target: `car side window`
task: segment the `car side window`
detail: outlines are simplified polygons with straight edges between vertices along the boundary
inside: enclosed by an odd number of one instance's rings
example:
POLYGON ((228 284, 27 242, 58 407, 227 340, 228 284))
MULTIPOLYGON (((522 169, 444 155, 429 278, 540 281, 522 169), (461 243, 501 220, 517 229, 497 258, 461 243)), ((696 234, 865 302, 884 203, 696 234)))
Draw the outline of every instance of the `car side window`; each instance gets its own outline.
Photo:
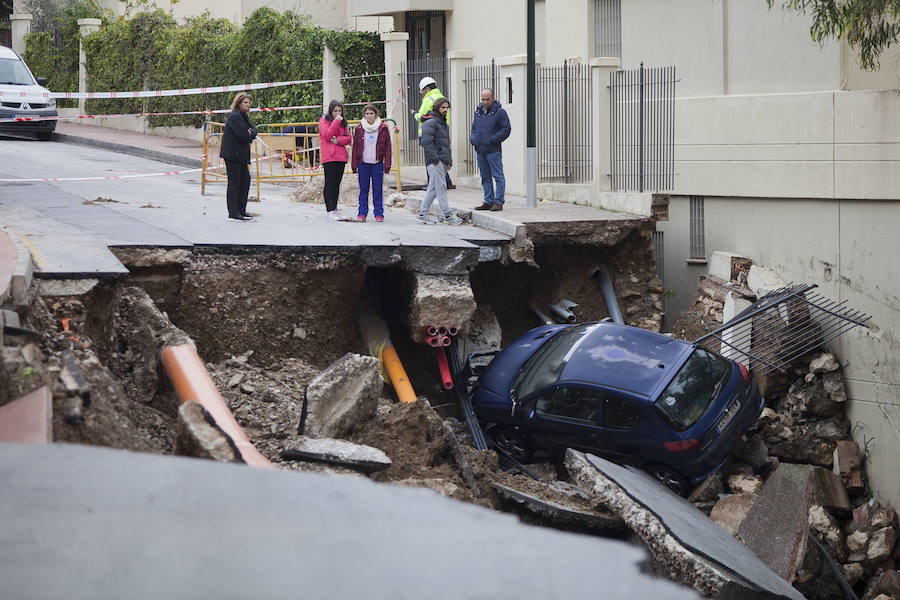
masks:
POLYGON ((536 401, 536 412, 540 415, 568 419, 597 425, 601 425, 601 409, 603 398, 603 391, 585 387, 571 386, 560 386, 546 392, 536 401))
POLYGON ((626 430, 630 430, 637 426, 640 420, 640 408, 630 401, 626 399, 608 393, 604 395, 603 404, 603 426, 613 429, 626 430))

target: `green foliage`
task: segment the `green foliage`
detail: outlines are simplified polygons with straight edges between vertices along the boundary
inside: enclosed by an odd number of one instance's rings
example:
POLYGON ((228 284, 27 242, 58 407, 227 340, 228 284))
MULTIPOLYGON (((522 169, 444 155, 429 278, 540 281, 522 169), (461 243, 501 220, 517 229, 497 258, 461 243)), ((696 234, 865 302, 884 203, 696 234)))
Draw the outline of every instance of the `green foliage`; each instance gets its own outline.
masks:
MULTIPOLYGON (((101 10, 95 0, 79 0, 61 8, 47 9, 42 13, 47 29, 26 36, 26 48, 23 58, 36 77, 43 77, 47 79, 47 87, 53 91, 78 91, 78 61, 80 32, 76 21, 82 18, 102 18, 101 10)), ((57 102, 60 107, 77 106, 77 101, 62 101, 57 102)))
MULTIPOLYGON (((325 42, 335 55, 335 61, 341 68, 343 77, 353 77, 342 82, 345 99, 351 102, 371 102, 384 99, 385 89, 383 72, 384 68, 383 46, 378 35, 374 33, 339 31, 327 31, 324 36, 325 42), (366 77, 358 76, 373 74, 366 77)), ((363 105, 346 107, 347 119, 361 118, 363 105)), ((386 115, 384 105, 379 105, 382 118, 386 115)))
MULTIPOLYGON (((813 16, 813 22, 810 29, 811 38, 820 44, 830 38, 845 39, 851 47, 858 51, 858 62, 862 68, 870 70, 878 69, 880 54, 896 42, 900 33, 900 0, 781 0, 782 8, 813 16)), ((766 0, 770 10, 777 0, 766 0)))
MULTIPOLYGON (((248 17, 241 28, 224 19, 213 19, 207 14, 190 19, 183 25, 178 25, 170 14, 158 9, 106 20, 100 29, 84 39, 89 88, 95 91, 157 89, 175 89, 247 83, 321 78, 323 45, 327 41, 345 75, 362 75, 383 72, 383 47, 377 35, 357 32, 332 32, 310 25, 306 19, 287 12, 282 14, 268 8, 260 8, 248 17)), ((107 99, 88 100, 86 110, 91 113, 173 112, 229 108, 234 93, 138 99, 107 99)), ((54 55, 52 36, 41 32, 28 37, 28 65, 39 65, 53 91, 73 91, 77 89, 78 34, 76 25, 74 31, 66 29, 72 56, 68 70, 54 69, 45 57, 54 55)), ((250 91, 256 107, 319 105, 322 100, 322 82, 250 91)), ((344 97, 353 102, 381 101, 384 96, 383 75, 344 80, 344 97)), ((253 122, 260 123, 318 120, 323 111, 317 106, 311 109, 253 114, 253 122)), ((153 117, 149 120, 152 126, 177 125, 201 126, 207 117, 203 115, 153 117)), ((361 107, 350 107, 348 116, 361 115, 361 107)), ((214 120, 224 120, 225 115, 214 115, 214 120)))

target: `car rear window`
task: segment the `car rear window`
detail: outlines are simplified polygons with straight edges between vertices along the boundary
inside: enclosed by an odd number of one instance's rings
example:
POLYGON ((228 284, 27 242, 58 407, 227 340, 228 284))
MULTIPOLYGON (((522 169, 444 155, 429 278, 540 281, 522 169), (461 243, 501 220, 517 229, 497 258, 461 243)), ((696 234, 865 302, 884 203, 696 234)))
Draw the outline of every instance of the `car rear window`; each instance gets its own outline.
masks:
POLYGON ((669 385, 663 391, 655 403, 655 408, 675 430, 682 431, 692 426, 700 419, 726 382, 731 372, 731 363, 725 359, 706 350, 698 348, 692 354, 669 385))
POLYGON ((525 363, 516 376, 512 386, 516 393, 517 397, 521 399, 532 393, 558 381, 573 351, 597 325, 579 325, 567 328, 557 333, 540 347, 525 363))

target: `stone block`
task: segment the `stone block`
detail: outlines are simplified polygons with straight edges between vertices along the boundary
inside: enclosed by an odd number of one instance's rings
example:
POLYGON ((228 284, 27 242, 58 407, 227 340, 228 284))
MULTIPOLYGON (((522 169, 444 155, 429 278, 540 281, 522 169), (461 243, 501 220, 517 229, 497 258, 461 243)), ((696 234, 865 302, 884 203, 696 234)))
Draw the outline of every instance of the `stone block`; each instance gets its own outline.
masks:
POLYGON ((189 401, 181 404, 178 411, 178 419, 174 455, 211 459, 222 462, 243 462, 232 439, 221 429, 217 426, 214 420, 206 410, 199 404, 193 401, 189 401))
POLYGON ((702 502, 715 502, 724 490, 722 479, 721 471, 716 471, 710 475, 704 480, 696 486, 689 496, 688 501, 693 503, 702 502))
POLYGON ((869 533, 865 530, 853 531, 850 535, 848 535, 846 540, 847 548, 853 553, 859 553, 865 550, 869 540, 869 533))
POLYGON ((828 373, 837 371, 840 367, 833 355, 828 353, 824 353, 814 357, 809 366, 809 373, 828 373))
POLYGON ((733 280, 733 266, 735 259, 750 260, 738 254, 730 252, 716 251, 711 254, 709 261, 708 270, 709 275, 714 276, 726 281, 733 280))
POLYGON ((709 515, 710 519, 730 534, 737 537, 741 525, 748 514, 756 498, 756 494, 731 494, 720 499, 715 505, 709 515))
POLYGON ((44 386, 32 392, 0 407, 0 442, 25 443, 38 443, 43 444, 52 443, 52 397, 48 387, 44 386))
POLYGON ((816 467, 813 472, 812 481, 813 502, 823 507, 833 513, 841 515, 850 515, 852 508, 847 493, 840 480, 833 472, 820 467, 816 467))
POLYGON ((885 527, 875 531, 871 536, 866 552, 867 559, 871 561, 878 561, 890 557, 896 542, 896 532, 893 527, 885 527))
POLYGON ((333 363, 318 375, 307 385, 304 403, 304 413, 298 432, 312 438, 338 438, 349 434, 357 425, 370 419, 375 415, 378 400, 382 393, 383 381, 379 371, 380 364, 377 358, 348 353, 333 363))
POLYGON ((747 278, 747 285, 752 292, 759 298, 774 290, 786 286, 785 282, 779 275, 769 268, 752 265, 749 270, 747 278))
POLYGON ((833 455, 834 466, 833 471, 837 476, 845 477, 854 469, 860 467, 862 463, 862 456, 857 442, 850 440, 838 440, 833 455))

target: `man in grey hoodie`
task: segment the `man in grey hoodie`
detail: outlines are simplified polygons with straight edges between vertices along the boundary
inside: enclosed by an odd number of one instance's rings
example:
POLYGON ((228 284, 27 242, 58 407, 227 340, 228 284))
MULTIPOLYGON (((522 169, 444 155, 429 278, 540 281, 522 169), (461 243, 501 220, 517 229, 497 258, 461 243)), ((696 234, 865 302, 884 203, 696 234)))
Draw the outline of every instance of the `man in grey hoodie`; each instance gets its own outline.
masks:
POLYGON ((438 98, 431 109, 422 119, 422 133, 420 139, 420 143, 423 147, 428 178, 428 186, 417 217, 422 222, 429 223, 428 214, 433 202, 436 196, 442 213, 441 221, 448 224, 458 225, 463 221, 451 212, 447 199, 447 190, 445 176, 452 165, 449 131, 446 121, 446 116, 451 104, 446 98, 438 98))

